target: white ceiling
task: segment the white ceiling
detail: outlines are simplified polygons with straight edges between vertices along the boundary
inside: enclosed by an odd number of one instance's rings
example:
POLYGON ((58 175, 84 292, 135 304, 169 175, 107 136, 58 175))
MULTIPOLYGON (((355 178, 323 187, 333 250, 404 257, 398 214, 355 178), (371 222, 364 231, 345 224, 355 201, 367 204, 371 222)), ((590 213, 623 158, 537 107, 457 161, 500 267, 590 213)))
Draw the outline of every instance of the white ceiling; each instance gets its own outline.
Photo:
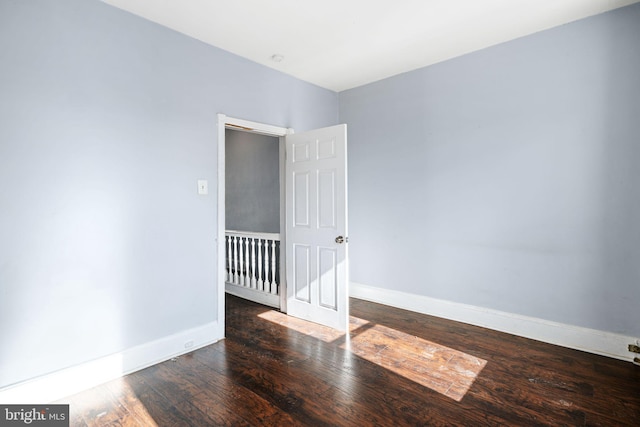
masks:
POLYGON ((230 52, 333 91, 341 91, 435 63, 516 38, 634 3, 638 0, 349 0, 102 0, 110 4, 230 52), (270 59, 275 54, 284 56, 280 63, 270 59))

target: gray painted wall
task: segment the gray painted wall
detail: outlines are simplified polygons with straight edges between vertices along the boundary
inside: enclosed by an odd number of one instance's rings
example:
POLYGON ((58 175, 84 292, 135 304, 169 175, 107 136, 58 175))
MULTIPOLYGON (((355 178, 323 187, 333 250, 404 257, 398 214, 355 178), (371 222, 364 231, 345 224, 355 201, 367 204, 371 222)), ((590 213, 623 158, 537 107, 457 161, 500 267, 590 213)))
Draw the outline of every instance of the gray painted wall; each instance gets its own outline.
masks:
POLYGON ((354 282, 640 337, 640 166, 640 5, 636 4, 339 94, 340 121, 349 125, 349 177, 351 278, 354 282))
POLYGON ((304 130, 337 123, 337 95, 209 46, 95 0, 0 0, 0 265, 0 387, 120 351, 215 321, 223 314, 217 313, 216 252, 216 114, 222 112, 230 116, 304 130), (209 180, 210 196, 197 196, 197 179, 209 180))
POLYGON ((226 129, 225 139, 226 143, 225 148, 226 160, 225 164, 226 182, 225 220, 227 229, 245 231, 265 232, 278 233, 280 229, 280 184, 279 161, 279 138, 226 129))

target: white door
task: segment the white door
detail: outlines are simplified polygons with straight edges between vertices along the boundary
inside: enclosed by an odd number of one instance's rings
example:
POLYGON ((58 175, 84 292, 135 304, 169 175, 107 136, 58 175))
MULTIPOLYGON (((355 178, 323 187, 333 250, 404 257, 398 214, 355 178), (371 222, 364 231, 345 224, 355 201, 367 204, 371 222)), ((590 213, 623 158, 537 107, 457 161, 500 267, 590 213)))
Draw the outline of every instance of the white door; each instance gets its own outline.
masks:
POLYGON ((285 166, 286 180, 286 250, 287 314, 346 331, 348 324, 348 277, 346 143, 346 124, 286 136, 286 162, 285 166))

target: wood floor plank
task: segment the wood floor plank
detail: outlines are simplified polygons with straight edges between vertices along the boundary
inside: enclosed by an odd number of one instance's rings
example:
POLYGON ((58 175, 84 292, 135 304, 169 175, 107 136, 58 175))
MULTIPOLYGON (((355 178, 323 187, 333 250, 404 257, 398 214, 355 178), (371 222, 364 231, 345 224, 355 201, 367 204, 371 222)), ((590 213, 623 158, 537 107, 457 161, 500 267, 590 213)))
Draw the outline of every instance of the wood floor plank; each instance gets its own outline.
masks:
POLYGON ((59 404, 65 404, 69 405, 69 425, 79 427, 86 427, 87 423, 82 416, 80 409, 80 407, 73 398, 72 396, 69 396, 54 403, 59 404))
POLYGON ((70 398, 73 425, 246 426, 499 426, 558 425, 581 426, 640 426, 640 368, 629 363, 559 347, 498 332, 355 299, 351 300, 352 329, 346 334, 286 316, 269 308, 231 296, 226 297, 226 339, 171 361, 164 362, 105 385, 70 398))
MULTIPOLYGON (((343 418, 353 417, 353 408, 360 408, 360 413, 369 414, 368 418, 379 419, 381 423, 392 418, 380 418, 389 408, 393 408, 388 415, 392 417, 397 410, 391 405, 381 405, 379 399, 401 403, 403 407, 408 408, 404 415, 415 423, 421 420, 413 415, 419 410, 426 414, 430 410, 411 405, 416 392, 421 392, 421 388, 414 388, 406 394, 407 398, 404 402, 397 402, 395 393, 389 393, 384 396, 387 391, 384 380, 372 385, 372 378, 360 379, 350 375, 345 375, 323 361, 320 355, 302 360, 300 354, 293 354, 293 363, 290 359, 285 369, 293 375, 293 379, 287 382, 287 386, 293 385, 298 388, 298 383, 307 384, 305 389, 290 391, 287 397, 296 401, 299 393, 315 395, 311 383, 319 381, 313 377, 318 373, 326 387, 320 396, 331 396, 330 401, 334 411, 340 409, 344 411, 343 418), (309 372, 313 372, 314 376, 310 376, 309 372), (373 392, 377 393, 372 397, 373 392)), ((242 366, 251 365, 253 360, 258 360, 259 349, 251 347, 249 342, 244 347, 231 348, 233 340, 226 340, 226 353, 232 353, 240 349, 250 362, 243 362, 242 366)), ((288 358, 272 354, 273 361, 286 360, 288 358)), ((252 372, 264 372, 261 368, 252 366, 252 372)), ((356 424, 365 422, 356 418, 352 422, 356 424)), ((204 357, 202 352, 196 352, 196 357, 204 357)), ((347 421, 343 421, 343 425, 351 425, 347 421)), ((311 419, 309 415, 305 415, 305 419, 311 419)), ((327 411, 324 407, 325 416, 327 411)))
POLYGON ((190 387, 196 387, 200 392, 190 399, 192 404, 211 418, 215 416, 217 426, 229 422, 234 425, 263 425, 267 424, 287 426, 296 424, 286 412, 280 411, 275 407, 250 390, 240 386, 228 377, 202 364, 191 354, 177 359, 174 363, 161 365, 154 374, 156 378, 160 378, 169 384, 181 384, 188 383, 190 387))
MULTIPOLYGON (((87 426, 99 426, 112 425, 129 419, 131 415, 128 410, 120 401, 117 395, 114 395, 113 391, 105 385, 97 387, 72 397, 75 404, 74 408, 79 411, 80 418, 76 418, 77 423, 81 418, 87 426)), ((74 425, 83 425, 80 422, 74 425)))
MULTIPOLYGON (((531 422, 536 420, 535 412, 539 407, 529 408, 529 398, 525 397, 517 400, 516 396, 506 400, 504 406, 506 407, 511 406, 519 408, 520 413, 519 418, 514 415, 507 416, 503 414, 504 410, 500 409, 493 412, 504 417, 511 423, 517 422, 522 423, 527 422, 531 422)), ((554 414, 551 418, 548 414, 546 418, 551 424, 563 422, 569 424, 575 424, 575 420, 580 418, 584 419, 584 413, 578 410, 572 409, 567 410, 563 406, 560 411, 554 406, 554 414)), ((524 362, 518 362, 518 358, 510 357, 509 362, 515 361, 525 368, 529 365, 524 357, 524 362)), ((505 372, 501 374, 508 379, 512 377, 513 372, 505 372)), ((506 334, 495 333, 502 339, 511 337, 506 334)), ((388 319, 388 310, 385 313, 385 320, 388 319)), ((530 385, 525 382, 522 387, 527 387, 530 385)), ((496 348, 503 348, 506 346, 502 345, 496 348)), ((296 342, 297 343, 301 341, 300 337, 296 342)), ((558 348, 553 345, 552 348, 558 348)), ((526 372, 522 375, 526 376, 526 372)), ((507 393, 506 397, 509 397, 507 393)))
MULTIPOLYGON (((439 405, 434 412, 430 406, 425 406, 422 400, 416 400, 415 396, 428 394, 431 390, 426 390, 414 381, 402 378, 387 369, 380 370, 377 366, 337 347, 331 348, 332 352, 313 349, 319 342, 316 338, 304 335, 295 337, 295 348, 303 351, 307 347, 314 357, 300 355, 290 345, 286 350, 266 344, 269 348, 269 355, 276 360, 294 359, 289 364, 290 370, 301 364, 306 365, 308 369, 327 381, 336 376, 336 387, 341 387, 348 393, 369 404, 363 411, 375 413, 379 416, 386 414, 385 423, 394 422, 399 425, 419 425, 426 422, 430 425, 439 425, 442 420, 447 420, 443 425, 451 425, 451 420, 457 411, 453 406, 439 405), (359 373, 354 376, 346 374, 350 371, 342 369, 346 365, 359 365, 359 373), (386 396, 384 394, 388 388, 388 384, 394 384, 393 392, 386 396), (371 384, 376 375, 382 379, 376 384, 371 384), (342 352, 341 357, 335 357, 337 352, 342 352), (408 387, 398 386, 404 382, 408 387), (277 354, 283 350, 287 354, 277 354), (450 411, 452 417, 446 417, 450 411), (398 406, 403 411, 397 411, 398 406)), ((242 339, 248 350, 251 345, 260 347, 258 340, 249 332, 253 329, 244 327, 228 332, 233 339, 227 341, 227 351, 230 342, 242 339)), ((278 338, 271 328, 269 336, 263 338, 270 343, 278 338)), ((440 396, 436 393, 428 397, 431 402, 440 396)), ((469 413, 468 418, 469 422, 476 418, 475 414, 469 413)), ((295 374, 304 378, 305 371, 295 374)), ((245 319, 243 327, 251 320, 245 319)), ((327 347, 320 344, 321 349, 327 350, 327 347)), ((284 331, 291 338, 292 332, 284 331)))
MULTIPOLYGON (((180 398, 166 397, 157 391, 155 387, 145 381, 145 377, 140 371, 126 377, 126 381, 129 386, 157 426, 210 426, 212 423, 208 416, 197 409, 187 400, 180 398)), ((169 361, 167 363, 173 363, 169 361)))
MULTIPOLYGON (((406 324, 404 330, 458 349, 463 348, 471 354, 487 358, 488 362, 481 377, 511 379, 511 387, 507 388, 501 383, 501 392, 491 396, 506 394, 508 390, 521 388, 531 395, 529 400, 539 398, 541 402, 555 402, 569 408, 570 416, 583 417, 589 414, 603 414, 614 410, 621 420, 636 420, 640 418, 638 399, 634 397, 632 402, 627 403, 632 390, 638 391, 639 370, 631 364, 506 334, 477 327, 427 316, 404 322, 405 317, 414 318, 412 313, 396 309, 387 310, 384 316, 376 316, 377 305, 353 299, 352 314, 368 317, 377 317, 384 324, 406 324), (524 381, 517 385, 512 381, 519 378, 527 379, 532 383, 530 388, 524 381), (616 380, 606 382, 606 387, 596 387, 608 378, 616 380)), ((550 410, 549 404, 539 410, 550 410)))

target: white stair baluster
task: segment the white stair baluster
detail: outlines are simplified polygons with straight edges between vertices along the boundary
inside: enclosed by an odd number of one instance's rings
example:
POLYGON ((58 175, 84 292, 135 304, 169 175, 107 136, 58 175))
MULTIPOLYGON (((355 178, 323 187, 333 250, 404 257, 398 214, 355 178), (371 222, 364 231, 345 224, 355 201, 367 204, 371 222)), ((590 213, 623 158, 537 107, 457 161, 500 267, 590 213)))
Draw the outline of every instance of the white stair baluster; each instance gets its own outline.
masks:
POLYGON ((239 282, 242 286, 244 283, 244 254, 243 249, 244 239, 240 236, 238 237, 239 245, 239 282))
POLYGON ((231 237, 229 236, 225 236, 226 244, 226 252, 225 256, 226 260, 225 261, 227 269, 226 281, 228 282, 232 282, 232 274, 231 253, 231 237))
POLYGON ((234 249, 233 252, 233 281, 234 285, 239 283, 238 270, 238 245, 237 238, 236 236, 232 236, 234 249))
POLYGON ((257 258, 258 256, 257 263, 258 274, 257 277, 257 288, 263 291, 264 287, 264 282, 262 278, 262 247, 261 240, 258 240, 257 251, 257 258))
POLYGON ((271 266, 272 270, 271 291, 272 295, 277 293, 276 272, 276 244, 275 240, 272 240, 271 247, 271 261, 272 265, 271 266))
POLYGON ((244 241, 245 246, 244 247, 244 255, 245 253, 244 259, 245 263, 244 274, 244 284, 246 287, 250 287, 251 283, 250 282, 250 278, 249 269, 250 265, 249 246, 249 238, 245 238, 244 241))
POLYGON ((265 256, 264 267, 264 289, 269 289, 270 285, 269 280, 269 269, 270 265, 269 258, 269 251, 268 242, 266 239, 264 242, 264 252, 265 256))
POLYGON ((251 256, 251 269, 250 267, 251 275, 250 281, 251 283, 251 288, 255 289, 256 287, 256 278, 255 274, 256 266, 255 242, 255 238, 250 238, 251 244, 251 250, 250 248, 251 256))

